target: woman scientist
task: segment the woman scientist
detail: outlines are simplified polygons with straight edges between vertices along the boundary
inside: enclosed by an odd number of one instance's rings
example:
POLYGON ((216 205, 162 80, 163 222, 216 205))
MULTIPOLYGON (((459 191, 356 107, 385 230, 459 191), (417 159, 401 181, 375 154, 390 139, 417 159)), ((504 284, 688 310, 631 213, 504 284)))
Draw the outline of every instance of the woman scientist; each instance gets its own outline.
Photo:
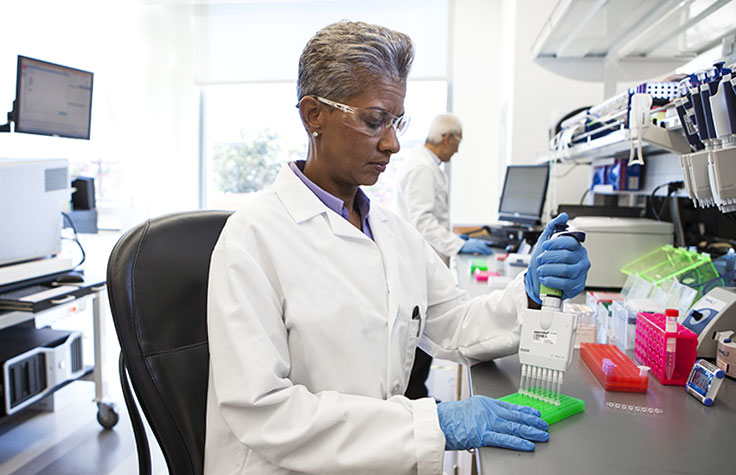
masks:
MULTIPOLYGON (((437 404, 431 397, 412 401, 403 396, 417 344, 434 356, 467 365, 514 353, 518 349, 520 314, 531 299, 539 303, 539 282, 562 290, 568 299, 582 290, 589 265, 586 252, 573 238, 557 238, 538 246, 525 279, 520 277, 503 290, 470 300, 456 285, 450 271, 410 224, 370 202, 359 186, 374 184, 399 148, 398 136, 409 123, 403 112, 407 78, 413 57, 413 45, 408 36, 379 26, 341 21, 317 32, 301 53, 298 74, 298 109, 310 141, 306 160, 284 165, 270 191, 262 192, 228 219, 211 258, 208 317, 210 360, 205 457, 206 473, 251 474, 442 474, 444 449, 462 449, 490 445, 532 451, 535 443, 548 440, 547 426, 535 409, 507 404, 482 396, 437 404)), ((550 225, 539 240, 544 242, 550 234, 550 225)), ((552 224, 567 220, 562 214, 552 224)))

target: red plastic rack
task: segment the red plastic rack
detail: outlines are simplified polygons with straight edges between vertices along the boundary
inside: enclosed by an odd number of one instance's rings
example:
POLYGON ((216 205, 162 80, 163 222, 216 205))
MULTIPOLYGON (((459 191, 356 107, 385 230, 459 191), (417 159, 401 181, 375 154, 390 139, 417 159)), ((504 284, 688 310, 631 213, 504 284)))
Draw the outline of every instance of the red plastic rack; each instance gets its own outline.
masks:
POLYGON ((624 354, 616 345, 589 343, 582 343, 580 351, 583 360, 599 381, 606 391, 646 392, 648 387, 648 377, 646 373, 642 375, 640 370, 631 359, 624 354))
POLYGON ((697 357, 697 334, 677 323, 677 333, 666 333, 666 319, 665 314, 640 312, 637 316, 635 343, 635 356, 638 361, 650 367, 651 374, 663 385, 685 385, 697 357), (666 348, 667 338, 676 338, 675 364, 671 379, 666 378, 666 348))

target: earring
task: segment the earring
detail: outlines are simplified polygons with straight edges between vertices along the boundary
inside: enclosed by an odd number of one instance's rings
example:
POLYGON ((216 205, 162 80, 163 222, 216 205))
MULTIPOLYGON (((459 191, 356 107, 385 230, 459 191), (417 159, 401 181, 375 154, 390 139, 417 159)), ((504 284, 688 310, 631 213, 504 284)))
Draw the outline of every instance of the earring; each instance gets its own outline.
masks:
POLYGON ((313 131, 312 134, 314 138, 315 136, 315 138, 319 136, 319 132, 317 131, 313 131))

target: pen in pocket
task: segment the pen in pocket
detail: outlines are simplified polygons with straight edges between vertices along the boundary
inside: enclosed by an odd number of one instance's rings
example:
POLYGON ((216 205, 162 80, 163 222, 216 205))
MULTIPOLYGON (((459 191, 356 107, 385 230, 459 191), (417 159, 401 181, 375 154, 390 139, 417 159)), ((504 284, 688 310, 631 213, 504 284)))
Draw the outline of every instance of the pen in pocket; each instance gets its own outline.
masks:
POLYGON ((415 306, 413 310, 412 316, 412 320, 419 320, 419 324, 417 327, 417 332, 416 336, 418 337, 420 333, 421 325, 421 318, 420 311, 418 306, 415 306))

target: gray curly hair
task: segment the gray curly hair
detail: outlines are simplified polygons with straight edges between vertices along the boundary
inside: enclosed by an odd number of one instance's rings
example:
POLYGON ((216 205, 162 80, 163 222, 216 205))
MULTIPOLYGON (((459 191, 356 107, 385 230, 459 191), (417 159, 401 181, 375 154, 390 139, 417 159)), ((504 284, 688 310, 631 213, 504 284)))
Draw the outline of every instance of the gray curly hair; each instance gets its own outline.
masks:
POLYGON ((300 57, 299 63, 297 89, 298 100, 311 95, 324 97, 337 101, 345 101, 360 94, 365 87, 376 81, 385 79, 405 85, 414 56, 414 45, 407 35, 381 26, 359 22, 340 21, 322 28, 309 40, 300 57))

